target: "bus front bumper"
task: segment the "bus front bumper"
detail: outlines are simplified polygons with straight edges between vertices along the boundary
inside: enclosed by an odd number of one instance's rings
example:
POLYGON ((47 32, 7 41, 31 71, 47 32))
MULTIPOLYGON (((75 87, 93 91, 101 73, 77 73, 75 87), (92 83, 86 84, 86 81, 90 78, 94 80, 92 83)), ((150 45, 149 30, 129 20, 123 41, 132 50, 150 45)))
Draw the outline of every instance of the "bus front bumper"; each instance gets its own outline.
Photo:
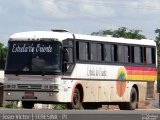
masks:
POLYGON ((61 96, 59 92, 43 92, 45 91, 41 92, 39 92, 35 91, 37 92, 33 91, 35 92, 31 91, 4 91, 4 100, 9 101, 32 101, 39 102, 37 101, 49 102, 63 102, 63 99, 62 101, 61 96))

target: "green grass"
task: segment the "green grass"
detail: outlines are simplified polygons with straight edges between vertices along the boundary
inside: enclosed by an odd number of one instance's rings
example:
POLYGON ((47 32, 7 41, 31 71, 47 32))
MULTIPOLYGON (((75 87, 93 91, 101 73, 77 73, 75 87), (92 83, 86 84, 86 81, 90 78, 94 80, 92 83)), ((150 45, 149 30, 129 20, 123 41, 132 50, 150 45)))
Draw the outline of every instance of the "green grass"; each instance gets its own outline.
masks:
POLYGON ((18 102, 7 102, 2 106, 5 108, 15 108, 13 109, 18 108, 17 103, 18 102))

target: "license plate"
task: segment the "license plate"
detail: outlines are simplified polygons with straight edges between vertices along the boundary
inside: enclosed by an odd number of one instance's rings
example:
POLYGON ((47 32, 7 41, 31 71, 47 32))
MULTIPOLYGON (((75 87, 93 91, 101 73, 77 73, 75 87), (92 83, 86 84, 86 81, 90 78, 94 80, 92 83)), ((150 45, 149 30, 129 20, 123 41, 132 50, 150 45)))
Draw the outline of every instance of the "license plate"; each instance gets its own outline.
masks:
POLYGON ((25 93, 25 97, 34 97, 34 92, 30 91, 26 91, 25 93))

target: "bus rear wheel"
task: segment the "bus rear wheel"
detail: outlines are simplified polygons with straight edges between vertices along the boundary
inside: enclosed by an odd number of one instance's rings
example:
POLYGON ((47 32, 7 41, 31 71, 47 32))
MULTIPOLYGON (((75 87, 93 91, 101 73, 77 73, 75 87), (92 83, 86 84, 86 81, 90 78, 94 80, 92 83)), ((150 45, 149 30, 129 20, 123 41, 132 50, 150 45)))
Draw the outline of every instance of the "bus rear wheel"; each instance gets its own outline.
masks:
POLYGON ((34 103, 30 101, 22 101, 22 107, 26 109, 32 109, 34 107, 34 103))
POLYGON ((78 88, 75 88, 73 95, 72 102, 67 104, 68 109, 82 109, 83 107, 82 108, 81 96, 80 92, 78 88))
POLYGON ((135 110, 138 106, 138 96, 137 91, 134 87, 131 89, 130 98, 130 102, 122 103, 119 104, 120 111, 121 110, 135 110))

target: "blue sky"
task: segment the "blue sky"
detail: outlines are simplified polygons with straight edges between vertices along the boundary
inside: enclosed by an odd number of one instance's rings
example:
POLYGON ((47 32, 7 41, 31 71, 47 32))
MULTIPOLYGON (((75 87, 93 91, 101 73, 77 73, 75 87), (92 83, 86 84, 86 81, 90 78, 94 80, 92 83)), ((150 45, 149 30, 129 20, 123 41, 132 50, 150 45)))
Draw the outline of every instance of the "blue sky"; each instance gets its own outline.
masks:
POLYGON ((104 29, 111 29, 113 30, 118 28, 124 26, 130 29, 137 29, 142 30, 145 36, 150 39, 155 39, 156 34, 154 32, 155 28, 160 28, 160 0, 0 0, 0 42, 6 45, 10 35, 17 32, 39 30, 50 30, 56 28, 64 28, 74 33, 90 34, 90 33, 104 29))

